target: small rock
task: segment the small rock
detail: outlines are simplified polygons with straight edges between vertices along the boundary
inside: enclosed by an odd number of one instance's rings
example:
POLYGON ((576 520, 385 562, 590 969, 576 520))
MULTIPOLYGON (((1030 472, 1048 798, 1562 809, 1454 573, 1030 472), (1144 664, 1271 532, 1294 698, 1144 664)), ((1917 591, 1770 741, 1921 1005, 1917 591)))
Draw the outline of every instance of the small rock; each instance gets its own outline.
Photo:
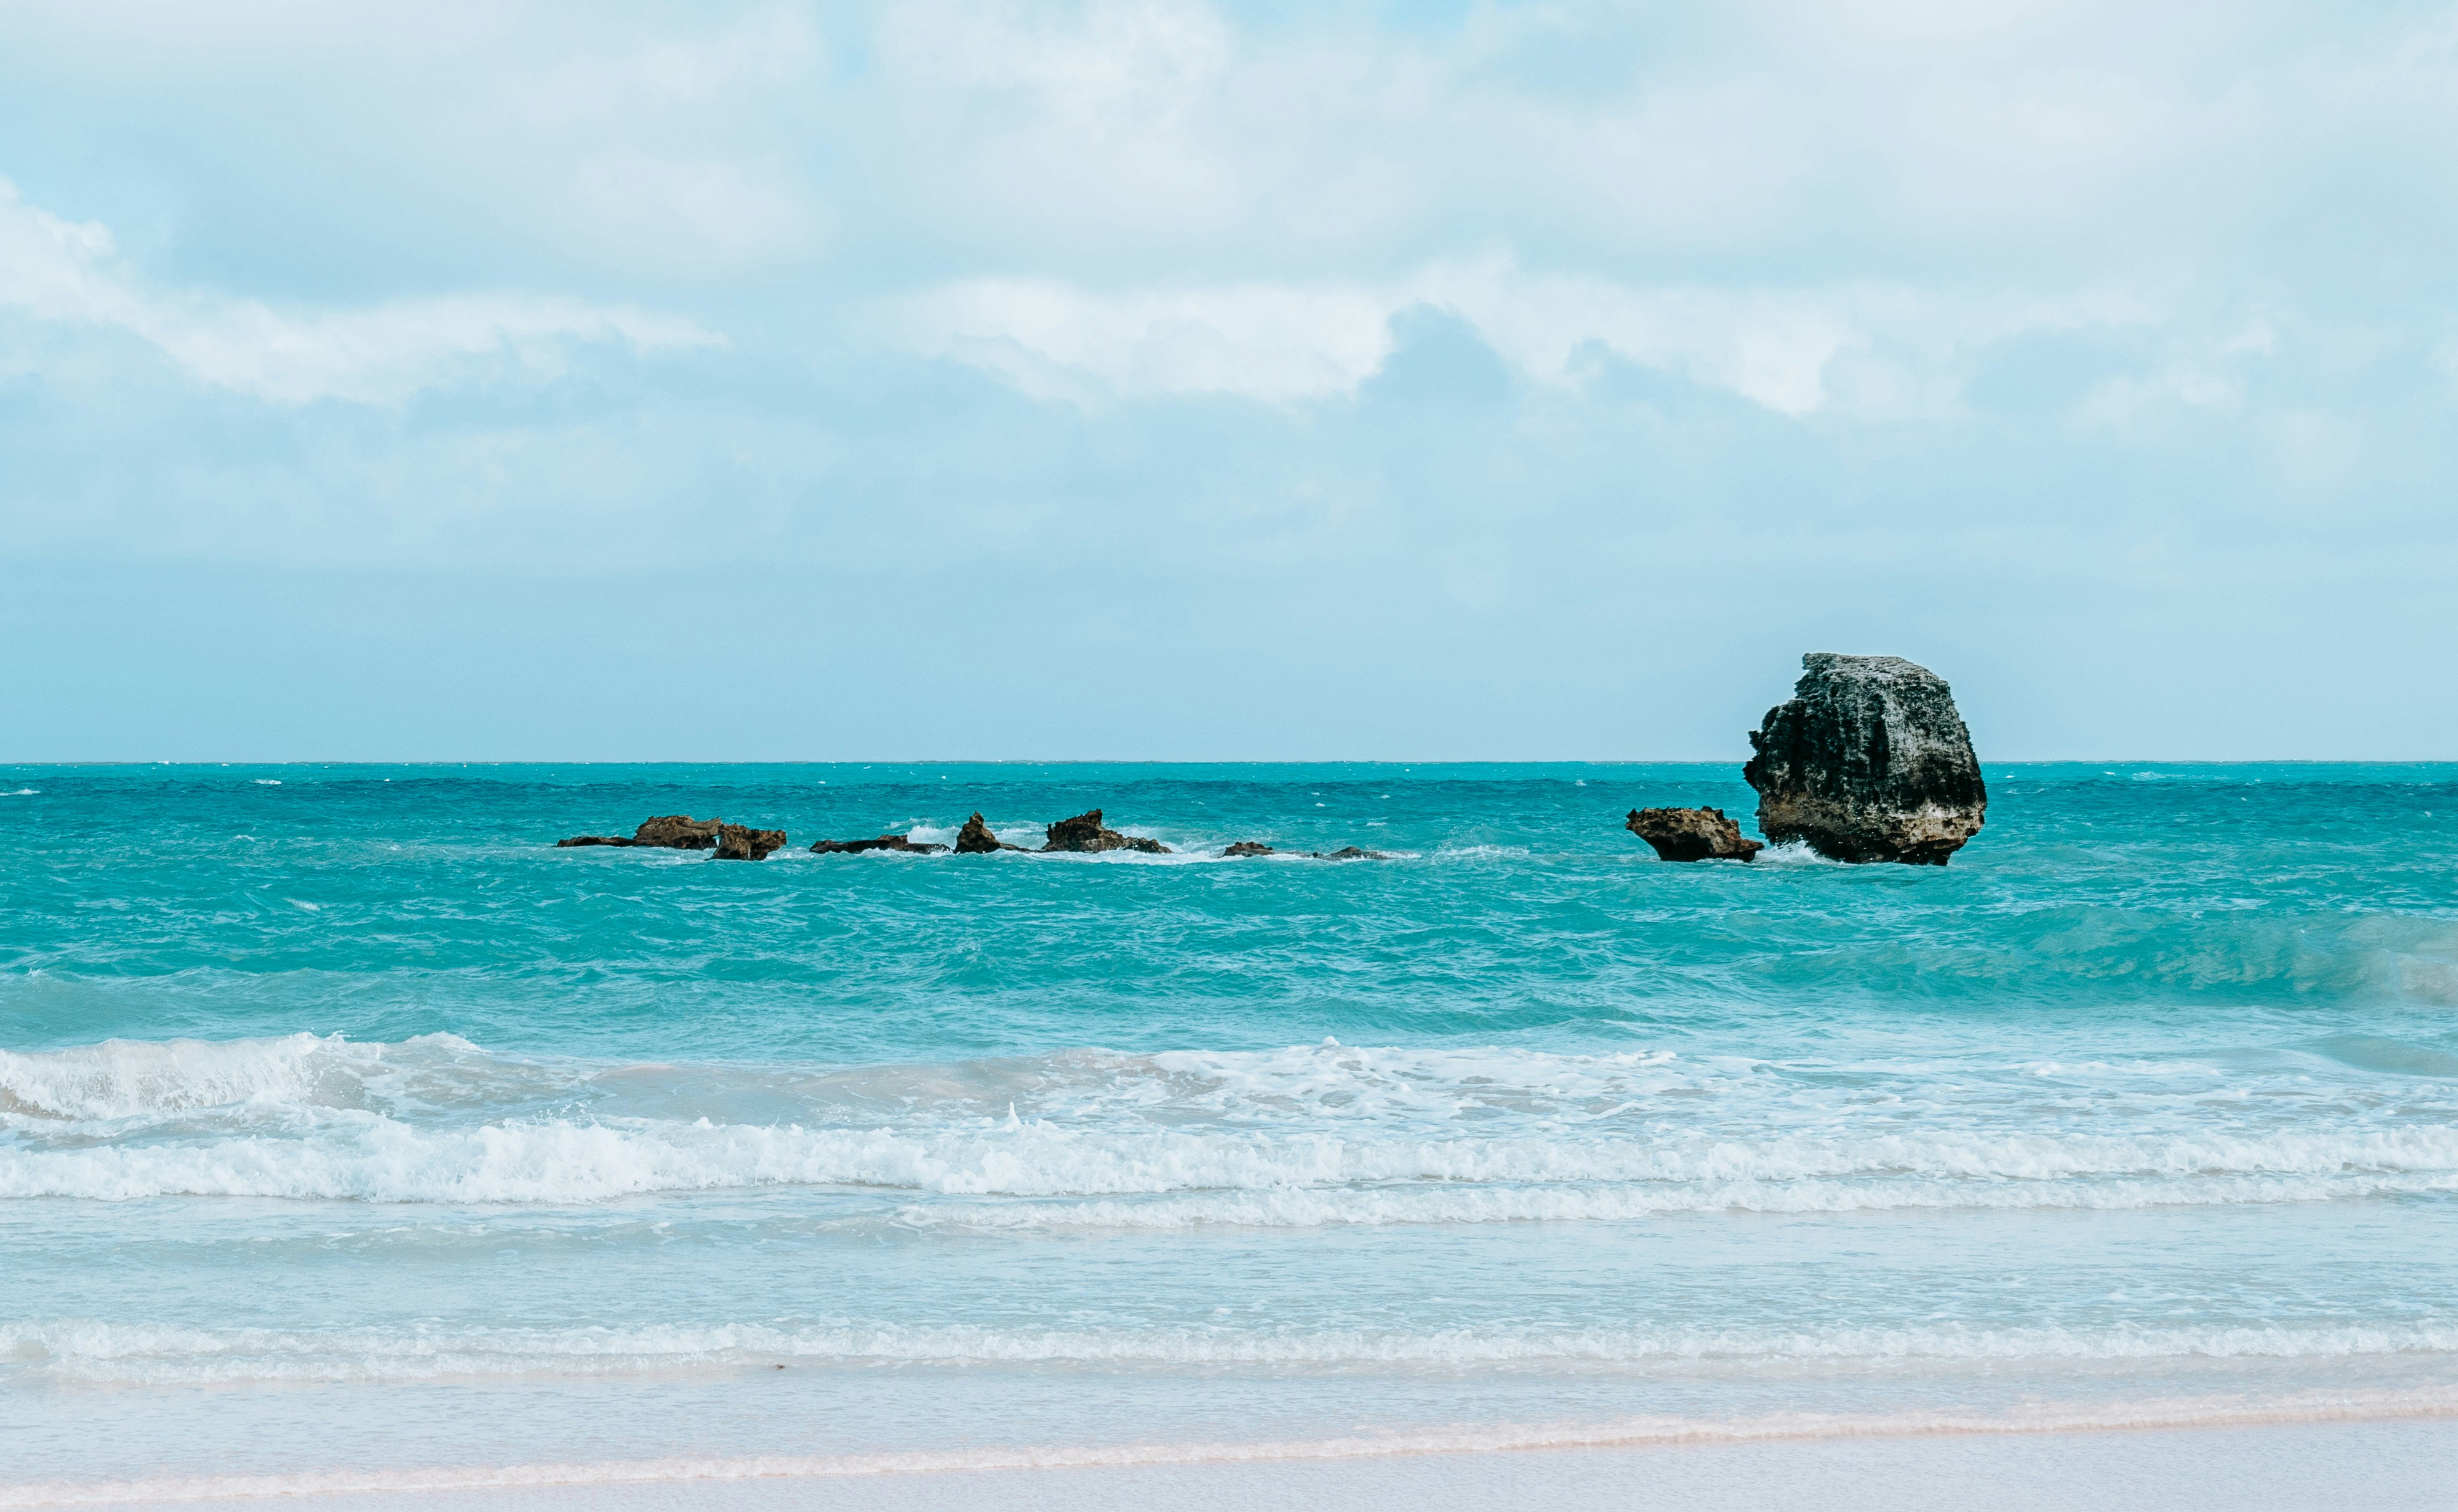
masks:
POLYGON ((1044 852, 1094 853, 1123 849, 1157 854, 1169 854, 1171 848, 1155 839, 1128 836, 1103 826, 1103 810, 1096 809, 1049 825, 1044 852))
POLYGON ((1331 853, 1314 853, 1314 859, 1336 860, 1389 860, 1393 858, 1386 854, 1351 845, 1331 853))
POLYGON ((1026 848, 1000 841, 988 827, 979 812, 974 812, 964 824, 953 848, 957 854, 986 854, 1003 851, 1021 851, 1026 848))
POLYGON ((867 839, 837 840, 823 840, 813 844, 809 850, 821 854, 856 854, 877 850, 885 850, 917 854, 937 854, 947 852, 950 847, 941 844, 912 841, 907 836, 889 834, 867 839))
POLYGON ((1275 854, 1274 849, 1268 845, 1253 841, 1239 841, 1228 845, 1222 853, 1225 858, 1239 858, 1269 856, 1275 854))
POLYGON ((1920 666, 1897 657, 1810 653, 1791 700, 1771 710, 1750 739, 1755 754, 1742 772, 1760 797, 1759 828, 1771 841, 1801 839, 1821 854, 1843 861, 1943 865, 1985 822, 1986 794, 1979 764, 1947 683, 1920 666))
POLYGON ((1749 862, 1763 846, 1762 842, 1742 837, 1737 823, 1714 807, 1633 809, 1626 821, 1626 828, 1649 843, 1662 860, 1693 861, 1710 859, 1735 859, 1749 862))
POLYGON ((739 824, 725 823, 719 825, 713 860, 760 860, 786 844, 787 835, 783 830, 755 830, 739 824))

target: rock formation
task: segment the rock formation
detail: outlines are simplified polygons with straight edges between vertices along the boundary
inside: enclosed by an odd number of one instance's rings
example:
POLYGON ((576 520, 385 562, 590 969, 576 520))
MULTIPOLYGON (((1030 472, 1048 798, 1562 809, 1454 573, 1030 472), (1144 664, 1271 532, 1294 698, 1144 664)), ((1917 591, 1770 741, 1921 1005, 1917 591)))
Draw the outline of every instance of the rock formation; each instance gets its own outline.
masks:
POLYGON ((1171 848, 1156 840, 1128 836, 1103 826, 1103 810, 1095 809, 1079 816, 1058 821, 1048 826, 1044 852, 1092 853, 1124 849, 1159 854, 1169 854, 1171 848))
POLYGON ((907 836, 888 834, 866 839, 824 840, 814 843, 809 850, 822 854, 855 854, 877 850, 885 850, 917 854, 937 854, 947 852, 950 847, 941 844, 914 841, 907 836))
POLYGON ((723 823, 719 826, 714 860, 760 860, 786 844, 787 835, 783 830, 756 830, 739 824, 723 823))
POLYGON ((1763 847, 1761 842, 1742 837, 1738 824, 1714 807, 1633 809, 1626 821, 1626 828, 1649 843, 1662 860, 1694 861, 1709 859, 1735 859, 1747 862, 1763 847))
POLYGON ((1307 859, 1337 860, 1390 860, 1386 854, 1364 849, 1352 845, 1334 852, 1278 852, 1273 847, 1255 841, 1239 841, 1229 846, 1221 853, 1227 858, 1260 857, 1279 854, 1303 857, 1307 859))
POLYGON ((698 821, 685 815, 655 817, 642 822, 632 837, 579 836, 557 841, 558 847, 591 846, 647 847, 691 849, 709 849, 719 844, 719 820, 698 821))
POLYGON ((1026 848, 1000 841, 988 827, 978 811, 970 816, 962 828, 953 848, 957 854, 987 854, 1001 851, 1021 851, 1026 848))
POLYGON ((1760 729, 1749 735, 1755 754, 1742 772, 1760 797, 1759 828, 1772 841, 1800 839, 1828 858, 1852 862, 1888 861, 1943 865, 1984 823, 1986 797, 1980 767, 1947 684, 1926 670, 1897 657, 1808 653, 1793 699, 1769 711, 1760 729))

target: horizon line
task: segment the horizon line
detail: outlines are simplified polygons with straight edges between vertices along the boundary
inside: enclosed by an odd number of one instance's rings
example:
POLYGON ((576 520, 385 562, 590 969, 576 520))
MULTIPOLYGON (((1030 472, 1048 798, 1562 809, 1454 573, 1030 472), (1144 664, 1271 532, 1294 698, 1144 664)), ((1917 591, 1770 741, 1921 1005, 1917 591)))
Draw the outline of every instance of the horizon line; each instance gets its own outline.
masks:
MULTIPOLYGON (((0 769, 98 767, 336 767, 669 766, 1498 766, 1562 765, 1607 766, 1741 764, 1747 757, 1577 756, 1501 757, 961 757, 776 758, 667 756, 649 758, 543 757, 275 758, 260 759, 103 757, 0 761, 0 769)), ((2089 756, 1980 757, 1981 766, 2091 765, 2135 766, 2332 765, 2458 765, 2458 756, 2089 756)))

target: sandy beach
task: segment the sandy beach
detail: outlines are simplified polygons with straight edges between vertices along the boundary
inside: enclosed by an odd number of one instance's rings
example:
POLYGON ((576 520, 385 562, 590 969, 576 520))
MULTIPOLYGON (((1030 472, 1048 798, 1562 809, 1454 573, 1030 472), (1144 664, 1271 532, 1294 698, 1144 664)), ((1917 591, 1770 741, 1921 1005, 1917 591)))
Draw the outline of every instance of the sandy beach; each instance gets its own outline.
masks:
POLYGON ((1665 1446, 850 1476, 682 1480, 634 1483, 81 1503, 224 1511, 276 1505, 287 1512, 753 1512, 795 1507, 851 1512, 1104 1512, 1162 1507, 1196 1512, 1271 1505, 1284 1512, 1357 1512, 1454 1506, 1526 1508, 1598 1505, 1699 1512, 1936 1512, 1984 1507, 2005 1512, 2078 1512, 2123 1508, 2226 1508, 2233 1512, 2305 1512, 2305 1508, 2458 1508, 2458 1420, 2440 1419, 2153 1431, 1937 1436, 1665 1446))

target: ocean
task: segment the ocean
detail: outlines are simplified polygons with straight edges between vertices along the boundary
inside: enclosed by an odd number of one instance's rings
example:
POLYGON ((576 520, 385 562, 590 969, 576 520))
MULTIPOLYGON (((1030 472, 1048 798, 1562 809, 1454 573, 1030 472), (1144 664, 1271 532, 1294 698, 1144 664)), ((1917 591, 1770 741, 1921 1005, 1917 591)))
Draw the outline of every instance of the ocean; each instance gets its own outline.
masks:
POLYGON ((1635 805, 1756 806, 1737 765, 14 766, 0 779, 0 1506, 88 1496, 498 1483, 1910 1432, 2328 1419, 2458 1412, 2458 765, 1990 765, 1989 824, 1948 868, 1840 865, 1781 846, 1752 862, 1662 863, 1621 824, 1635 805), (944 841, 975 810, 1010 841, 1092 807, 1177 855, 814 856, 809 842, 905 830, 944 841), (674 851, 553 848, 671 812, 787 829, 791 847, 757 865, 674 851), (1235 839, 1389 860, 1219 859, 1235 839))

